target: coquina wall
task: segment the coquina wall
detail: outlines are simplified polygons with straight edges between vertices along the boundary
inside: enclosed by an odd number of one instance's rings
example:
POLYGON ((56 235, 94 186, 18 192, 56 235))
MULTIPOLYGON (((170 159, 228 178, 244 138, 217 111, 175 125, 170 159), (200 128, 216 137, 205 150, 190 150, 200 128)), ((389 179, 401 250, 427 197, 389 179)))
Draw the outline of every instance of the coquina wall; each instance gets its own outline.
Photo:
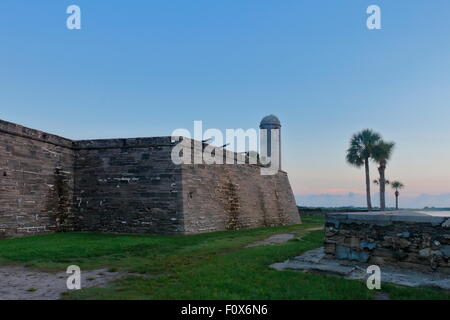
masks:
POLYGON ((173 145, 169 137, 157 137, 155 138, 121 139, 81 141, 75 142, 76 153, 75 170, 75 204, 79 219, 78 228, 83 231, 95 231, 125 233, 149 233, 170 234, 183 232, 183 214, 181 198, 181 167, 174 164, 171 160, 170 156, 173 145))
POLYGON ((74 152, 72 148, 72 141, 60 137, 0 120, 0 236, 14 236, 31 234, 43 232, 68 231, 74 229, 72 204, 74 183, 73 179, 74 161, 74 152))
POLYGON ((409 269, 415 269, 423 271, 438 271, 450 274, 450 218, 440 217, 414 213, 401 212, 388 214, 378 213, 336 213, 327 215, 326 224, 325 252, 329 258, 333 258, 366 262, 380 266, 387 265, 393 265, 409 269))
POLYGON ((182 171, 184 213, 185 217, 185 233, 194 233, 268 226, 300 224, 300 218, 293 194, 286 173, 281 171, 275 175, 261 175, 259 166, 253 165, 184 165, 182 171))
MULTIPOLYGON (((262 165, 250 164, 258 161, 251 162, 247 156, 222 149, 221 155, 209 150, 215 156, 222 158, 222 164, 202 164, 182 165, 182 195, 184 218, 184 232, 187 234, 268 226, 301 224, 300 217, 292 190, 286 172, 275 170, 276 174, 272 175, 262 174, 262 165)), ((185 147, 190 146, 190 159, 195 163, 207 163, 206 159, 201 157, 208 145, 202 145, 190 139, 184 138, 182 143, 185 147)))
MULTIPOLYGON (((74 143, 77 151, 75 165, 75 201, 79 219, 79 230, 130 233, 183 233, 187 234, 255 227, 294 224, 301 222, 286 172, 268 176, 261 175, 261 166, 245 164, 239 165, 174 164, 171 158, 172 151, 176 143, 171 142, 171 137, 80 141, 74 143)), ((195 152, 193 140, 184 139, 183 143, 192 146, 191 160, 200 155, 195 152)), ((227 152, 228 156, 235 157, 234 153, 227 152)))
MULTIPOLYGON (((301 222, 286 173, 281 171, 271 176, 261 175, 261 166, 248 164, 232 165, 174 164, 171 157, 177 143, 166 137, 73 141, 10 123, 0 121, 0 236, 18 236, 37 233, 75 231, 88 231, 151 234, 184 234, 265 226, 296 224, 301 222)), ((183 143, 194 145, 192 140, 183 138, 183 143)), ((238 157, 235 153, 227 152, 225 157, 238 157)), ((192 152, 192 158, 199 155, 192 152)))

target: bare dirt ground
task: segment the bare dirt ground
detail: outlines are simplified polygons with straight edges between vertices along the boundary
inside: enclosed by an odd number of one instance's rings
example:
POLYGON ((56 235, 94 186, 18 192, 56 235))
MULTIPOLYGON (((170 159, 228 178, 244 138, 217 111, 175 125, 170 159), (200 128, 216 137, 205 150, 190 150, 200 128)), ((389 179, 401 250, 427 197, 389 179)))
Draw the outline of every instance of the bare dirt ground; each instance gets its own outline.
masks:
MULTIPOLYGON (((70 275, 64 272, 58 273, 49 273, 37 271, 29 268, 18 266, 0 266, 0 300, 53 300, 60 299, 63 292, 68 291, 66 283, 70 275)), ((98 269, 100 270, 81 271, 81 288, 86 288, 98 286, 104 286, 109 282, 116 279, 132 275, 139 276, 143 276, 124 272, 110 272, 106 269, 98 269)))
POLYGON ((245 247, 247 248, 268 245, 283 243, 284 243, 299 236, 303 233, 311 231, 314 231, 323 230, 323 227, 313 227, 315 228, 310 228, 297 230, 287 233, 277 234, 270 237, 264 240, 255 242, 250 244, 245 247))

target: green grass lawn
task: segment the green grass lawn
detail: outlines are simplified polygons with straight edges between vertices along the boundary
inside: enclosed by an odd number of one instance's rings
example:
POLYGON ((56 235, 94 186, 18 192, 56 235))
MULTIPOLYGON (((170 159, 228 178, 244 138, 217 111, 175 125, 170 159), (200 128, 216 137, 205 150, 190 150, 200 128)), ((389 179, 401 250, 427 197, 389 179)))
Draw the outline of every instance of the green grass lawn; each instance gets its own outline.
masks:
MULTIPOLYGON (((72 264, 80 265, 81 270, 107 268, 151 275, 156 277, 134 276, 121 279, 104 288, 93 288, 72 292, 65 296, 70 299, 374 299, 374 292, 367 289, 364 283, 335 277, 291 271, 275 271, 267 266, 272 263, 280 262, 314 248, 321 246, 323 242, 323 231, 303 232, 299 238, 282 244, 249 248, 244 248, 246 244, 266 238, 273 234, 319 226, 324 222, 320 219, 306 217, 302 226, 288 226, 212 233, 188 236, 150 236, 83 233, 53 234, 14 239, 0 240, 0 264, 21 264, 49 271, 62 271, 72 264)), ((406 288, 383 284, 383 291, 389 294, 392 299, 449 299, 450 295, 435 290, 406 288)))

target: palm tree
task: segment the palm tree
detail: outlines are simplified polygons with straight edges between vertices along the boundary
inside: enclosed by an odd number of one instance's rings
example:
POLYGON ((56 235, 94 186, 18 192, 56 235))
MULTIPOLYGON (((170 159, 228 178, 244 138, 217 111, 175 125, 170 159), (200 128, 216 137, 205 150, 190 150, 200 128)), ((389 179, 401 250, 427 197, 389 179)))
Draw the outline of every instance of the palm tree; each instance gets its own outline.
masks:
POLYGON ((373 149, 377 143, 381 140, 381 136, 377 133, 369 129, 366 129, 353 135, 350 141, 350 145, 347 151, 346 159, 348 163, 358 168, 365 167, 366 185, 366 189, 367 203, 368 211, 372 211, 370 184, 369 159, 372 157, 373 149))
POLYGON ((385 188, 386 184, 385 173, 387 162, 390 158, 394 149, 395 143, 391 142, 387 142, 380 140, 374 147, 372 151, 372 156, 373 160, 379 164, 378 170, 380 177, 378 181, 379 186, 380 190, 380 210, 384 212, 386 208, 385 201, 385 188))
POLYGON ((404 188, 405 187, 404 184, 399 181, 393 181, 391 184, 392 189, 396 190, 395 191, 396 201, 396 210, 400 209, 399 208, 399 203, 398 199, 400 194, 399 190, 404 188))
MULTIPOLYGON (((376 179, 374 181, 373 179, 373 183, 376 185, 379 185, 380 181, 380 179, 376 179)), ((388 185, 390 184, 390 181, 389 180, 385 180, 385 184, 388 185)))
MULTIPOLYGON (((380 185, 380 179, 377 179, 373 180, 373 183, 378 186, 380 185)), ((390 183, 390 181, 389 180, 385 180, 385 185, 389 185, 390 183)))

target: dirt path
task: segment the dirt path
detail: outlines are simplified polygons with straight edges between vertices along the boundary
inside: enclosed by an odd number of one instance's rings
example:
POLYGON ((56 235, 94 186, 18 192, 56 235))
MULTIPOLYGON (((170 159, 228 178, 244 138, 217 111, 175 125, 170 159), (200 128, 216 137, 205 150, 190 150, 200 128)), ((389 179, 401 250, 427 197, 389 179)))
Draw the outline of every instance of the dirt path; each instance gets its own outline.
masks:
POLYGON ((297 236, 305 232, 323 230, 323 226, 321 227, 317 227, 302 229, 291 231, 293 232, 278 234, 274 235, 264 240, 255 242, 250 244, 245 247, 248 248, 267 245, 269 245, 283 243, 295 238, 297 236))
MULTIPOLYGON (((66 283, 70 275, 64 272, 58 273, 50 273, 42 272, 19 266, 0 266, 0 300, 55 300, 60 298, 63 292, 68 291, 66 283)), ((104 286, 110 281, 123 277, 133 275, 137 275, 124 272, 110 272, 106 269, 98 269, 100 270, 81 271, 81 288, 87 288, 97 286, 104 286)))

